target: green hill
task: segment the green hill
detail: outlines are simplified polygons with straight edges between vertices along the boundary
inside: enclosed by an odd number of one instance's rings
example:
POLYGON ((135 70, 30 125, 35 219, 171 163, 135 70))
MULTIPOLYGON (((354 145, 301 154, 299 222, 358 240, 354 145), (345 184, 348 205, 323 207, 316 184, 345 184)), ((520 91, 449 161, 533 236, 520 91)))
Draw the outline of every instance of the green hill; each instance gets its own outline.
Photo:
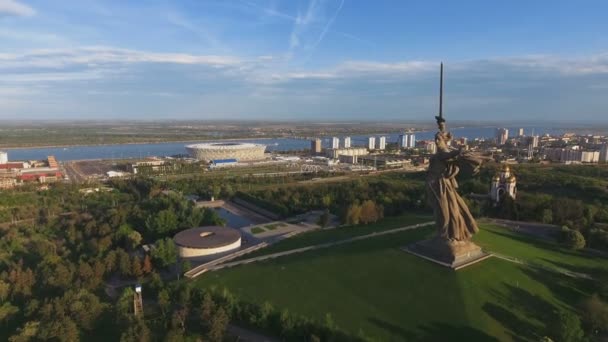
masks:
POLYGON ((522 260, 522 264, 494 257, 456 272, 431 263, 402 251, 400 247, 433 234, 430 228, 387 235, 336 247, 319 250, 206 274, 197 280, 197 285, 219 289, 226 288, 242 300, 258 303, 268 302, 277 308, 322 321, 329 313, 338 327, 345 332, 378 341, 397 340, 433 340, 448 336, 454 341, 465 337, 471 340, 537 340, 546 334, 546 324, 552 321, 554 308, 573 310, 573 306, 594 291, 594 280, 566 276, 562 272, 566 270, 595 274, 608 271, 605 259, 589 257, 560 249, 556 246, 526 239, 498 227, 484 226, 475 239, 479 244, 491 251, 522 260))

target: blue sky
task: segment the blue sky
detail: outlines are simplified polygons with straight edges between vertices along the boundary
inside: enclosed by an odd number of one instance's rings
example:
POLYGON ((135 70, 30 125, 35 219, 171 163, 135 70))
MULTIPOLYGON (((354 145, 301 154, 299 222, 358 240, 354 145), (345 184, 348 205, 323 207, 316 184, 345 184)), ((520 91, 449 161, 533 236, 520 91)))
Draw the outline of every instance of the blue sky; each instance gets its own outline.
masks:
POLYGON ((455 120, 517 120, 608 121, 608 1, 458 1, 272 0, 112 1, 90 0, 0 0, 0 119, 150 119, 423 120, 436 114, 438 63, 445 61, 445 115, 455 120))

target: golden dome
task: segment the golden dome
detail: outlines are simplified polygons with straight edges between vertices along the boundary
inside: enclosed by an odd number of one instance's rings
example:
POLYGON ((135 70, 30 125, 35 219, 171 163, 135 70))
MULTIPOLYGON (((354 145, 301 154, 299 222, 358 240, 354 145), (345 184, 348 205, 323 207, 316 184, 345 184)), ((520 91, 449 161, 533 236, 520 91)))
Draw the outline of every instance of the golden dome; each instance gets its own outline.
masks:
POLYGON ((503 164, 502 169, 502 171, 510 171, 510 167, 506 164, 503 164))
POLYGON ((508 183, 512 183, 516 182, 516 177, 514 176, 510 176, 512 177, 509 177, 507 181, 508 183))
POLYGON ((500 181, 500 177, 498 174, 494 176, 493 179, 495 181, 500 181))

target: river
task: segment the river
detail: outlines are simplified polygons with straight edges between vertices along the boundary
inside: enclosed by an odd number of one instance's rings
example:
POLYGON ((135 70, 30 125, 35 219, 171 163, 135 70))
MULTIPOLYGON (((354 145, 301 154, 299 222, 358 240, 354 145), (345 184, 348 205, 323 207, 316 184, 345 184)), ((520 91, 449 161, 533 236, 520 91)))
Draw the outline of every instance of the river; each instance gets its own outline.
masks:
MULTIPOLYGON (((109 159, 142 158, 154 156, 161 157, 187 153, 184 146, 190 143, 178 142, 169 142, 165 143, 129 144, 56 147, 20 148, 4 150, 9 154, 9 160, 42 160, 53 154, 57 160, 62 161, 93 159, 109 159)), ((301 150, 311 148, 308 140, 288 138, 277 138, 275 139, 238 139, 239 142, 249 142, 267 145, 267 151, 286 151, 301 150)), ((491 138, 495 136, 495 127, 478 127, 474 128, 455 128, 451 130, 455 138, 464 137, 469 139, 482 138, 491 138)), ((533 130, 535 134, 562 134, 564 129, 532 127, 524 127, 525 134, 531 135, 533 130)), ((367 135, 355 135, 351 137, 352 146, 367 146, 367 135)), ((417 140, 424 140, 433 139, 435 131, 423 131, 415 132, 417 140)), ((374 134, 374 136, 387 136, 387 143, 396 142, 400 133, 388 133, 386 134, 374 134)), ((329 147, 331 143, 331 137, 323 137, 323 147, 329 147)), ((509 127, 510 136, 517 134, 517 128, 509 127)))

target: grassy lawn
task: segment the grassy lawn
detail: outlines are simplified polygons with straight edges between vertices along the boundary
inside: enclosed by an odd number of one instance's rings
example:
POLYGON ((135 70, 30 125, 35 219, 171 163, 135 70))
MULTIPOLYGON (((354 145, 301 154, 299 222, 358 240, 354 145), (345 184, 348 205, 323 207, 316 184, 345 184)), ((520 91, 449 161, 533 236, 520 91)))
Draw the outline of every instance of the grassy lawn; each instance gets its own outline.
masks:
POLYGON ((395 217, 389 217, 384 219, 380 222, 374 224, 351 226, 322 230, 316 230, 298 235, 294 237, 284 240, 265 248, 246 255, 238 259, 245 259, 257 256, 269 254, 297 248, 309 246, 321 243, 331 242, 390 229, 431 221, 433 217, 422 214, 406 214, 395 217))
MULTIPOLYGON (((431 235, 432 227, 387 235, 332 248, 319 250, 206 274, 196 280, 197 285, 228 289, 243 299, 260 303, 266 301, 279 308, 287 308, 292 312, 322 320, 329 312, 340 328, 353 334, 363 334, 374 341, 428 340, 466 340, 484 341, 537 340, 546 333, 546 323, 551 321, 553 309, 557 307, 569 309, 593 291, 593 281, 566 277, 558 273, 521 265, 496 258, 491 258, 457 272, 447 269, 401 251, 399 247, 431 235)), ((555 250, 554 246, 531 242, 496 227, 484 227, 475 240, 486 248, 509 256, 572 268, 601 266, 605 259, 588 258, 576 253, 555 250)), ((339 239, 347 237, 340 230, 304 234, 299 243, 284 241, 298 246, 332 238, 339 239), (323 238, 315 234, 331 234, 323 238)), ((378 225, 347 228, 363 233, 394 227, 395 222, 386 220, 378 225)), ((402 219, 400 226, 412 224, 402 219)))
POLYGON ((251 233, 254 234, 259 234, 265 232, 266 230, 260 227, 255 227, 251 229, 251 233))
POLYGON ((280 227, 286 226, 286 224, 282 223, 274 223, 276 224, 271 224, 263 226, 268 230, 274 230, 280 227))

